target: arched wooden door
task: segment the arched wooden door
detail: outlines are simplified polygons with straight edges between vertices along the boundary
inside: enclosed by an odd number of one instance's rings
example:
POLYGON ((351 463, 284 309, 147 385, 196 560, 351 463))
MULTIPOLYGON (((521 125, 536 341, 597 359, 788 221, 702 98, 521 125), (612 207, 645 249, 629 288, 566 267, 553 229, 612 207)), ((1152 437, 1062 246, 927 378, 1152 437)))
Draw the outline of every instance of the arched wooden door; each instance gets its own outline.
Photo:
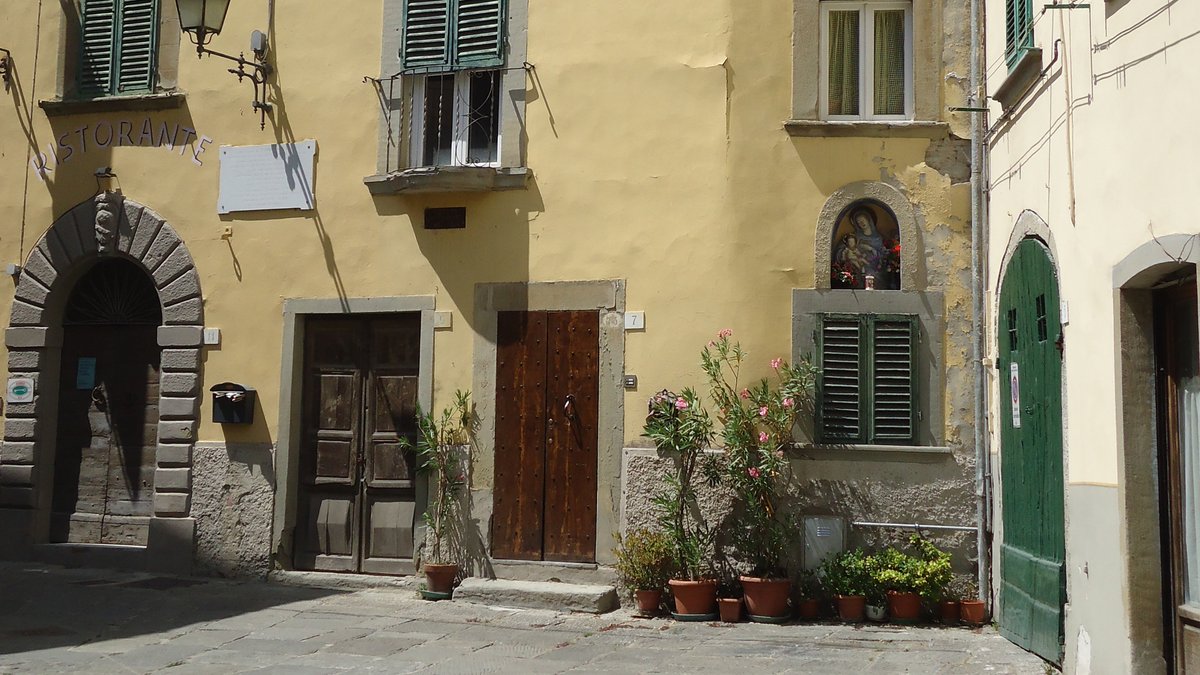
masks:
POLYGON ((162 323, 158 294, 150 278, 133 263, 116 257, 100 261, 75 284, 65 312, 59 386, 56 448, 50 541, 101 544, 146 545, 149 521, 153 513, 154 479, 158 418, 160 356, 156 328, 162 323))
POLYGON ((1061 664, 1063 649, 1063 609, 1065 602, 1064 472, 1062 433, 1062 369, 1063 347, 1058 288, 1053 264, 1043 243, 1029 238, 1019 245, 1006 271, 1001 290, 998 327, 1001 392, 1001 489, 1003 532, 1000 563, 999 622, 1001 633, 1017 644, 1053 662, 1061 664))

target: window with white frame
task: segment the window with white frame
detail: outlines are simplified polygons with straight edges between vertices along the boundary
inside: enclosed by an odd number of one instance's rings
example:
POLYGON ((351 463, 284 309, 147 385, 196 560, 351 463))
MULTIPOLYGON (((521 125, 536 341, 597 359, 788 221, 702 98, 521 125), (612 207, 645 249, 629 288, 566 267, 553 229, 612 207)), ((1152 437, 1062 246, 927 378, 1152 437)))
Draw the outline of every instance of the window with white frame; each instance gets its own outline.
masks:
POLYGON ((407 0, 405 6, 404 37, 400 55, 405 71, 413 76, 410 147, 410 166, 498 166, 500 155, 499 103, 506 37, 504 0, 407 0))
POLYGON ((913 117, 912 5, 910 1, 855 2, 847 0, 823 0, 821 4, 820 52, 821 64, 820 110, 822 118, 830 120, 905 120, 913 117))

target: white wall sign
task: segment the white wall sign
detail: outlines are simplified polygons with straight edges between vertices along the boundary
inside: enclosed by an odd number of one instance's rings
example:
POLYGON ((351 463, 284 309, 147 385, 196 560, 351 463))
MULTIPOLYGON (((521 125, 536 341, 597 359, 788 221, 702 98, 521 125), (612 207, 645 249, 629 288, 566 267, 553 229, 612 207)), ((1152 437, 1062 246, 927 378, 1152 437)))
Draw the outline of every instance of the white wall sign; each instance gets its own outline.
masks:
POLYGON ((222 146, 220 150, 220 171, 218 213, 225 214, 234 212, 289 209, 310 210, 314 208, 315 187, 313 182, 316 140, 308 140, 297 143, 250 146, 222 146))
POLYGON ((1012 417, 1012 425, 1015 430, 1021 428, 1020 394, 1019 371, 1018 363, 1014 362, 1010 364, 1010 382, 1012 417))
POLYGON ((8 379, 6 401, 9 403, 32 403, 34 400, 34 382, 32 378, 13 377, 8 379))

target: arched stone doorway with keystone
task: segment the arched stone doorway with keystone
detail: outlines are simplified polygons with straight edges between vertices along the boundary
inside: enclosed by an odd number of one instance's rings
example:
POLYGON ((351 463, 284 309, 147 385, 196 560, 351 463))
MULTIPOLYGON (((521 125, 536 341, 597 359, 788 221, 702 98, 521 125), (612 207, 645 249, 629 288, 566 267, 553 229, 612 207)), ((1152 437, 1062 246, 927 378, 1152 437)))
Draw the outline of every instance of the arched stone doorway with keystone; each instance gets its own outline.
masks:
POLYGON ((10 398, 4 409, 4 442, 0 450, 0 532, 8 557, 65 563, 187 573, 192 567, 195 527, 191 514, 192 460, 199 409, 200 353, 203 331, 203 303, 197 271, 189 251, 173 227, 152 210, 115 192, 103 192, 62 214, 34 246, 18 276, 6 338, 9 378, 33 381, 33 402, 10 398))

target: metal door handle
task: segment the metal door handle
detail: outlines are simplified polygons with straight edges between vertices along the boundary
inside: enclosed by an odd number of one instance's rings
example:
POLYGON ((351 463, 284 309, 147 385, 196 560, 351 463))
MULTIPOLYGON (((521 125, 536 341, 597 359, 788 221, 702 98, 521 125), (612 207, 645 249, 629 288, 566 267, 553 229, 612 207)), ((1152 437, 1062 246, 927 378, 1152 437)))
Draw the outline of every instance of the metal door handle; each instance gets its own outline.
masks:
POLYGON ((102 406, 106 401, 106 396, 104 390, 101 385, 96 385, 91 392, 91 401, 98 406, 102 406))
POLYGON ((575 397, 569 393, 566 397, 563 408, 563 415, 569 425, 571 420, 575 415, 575 397))

